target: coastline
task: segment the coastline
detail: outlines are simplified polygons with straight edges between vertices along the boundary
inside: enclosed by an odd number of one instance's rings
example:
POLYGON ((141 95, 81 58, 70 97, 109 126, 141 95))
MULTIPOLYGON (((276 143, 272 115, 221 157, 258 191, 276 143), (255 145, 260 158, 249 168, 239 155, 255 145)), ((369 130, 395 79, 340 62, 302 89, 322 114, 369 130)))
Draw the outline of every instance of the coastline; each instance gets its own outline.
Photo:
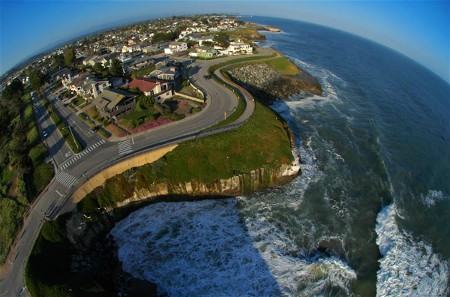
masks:
MULTIPOLYGON (((299 152, 295 148, 296 141, 294 135, 280 115, 268 107, 260 106, 257 110, 266 110, 264 118, 272 114, 277 115, 274 120, 287 137, 293 162, 288 164, 281 162, 284 166, 270 165, 278 170, 267 168, 252 168, 252 170, 237 174, 228 179, 216 179, 211 183, 196 182, 190 181, 163 187, 159 184, 151 185, 156 191, 151 192, 141 190, 139 194, 134 193, 131 197, 108 207, 96 206, 92 202, 91 196, 99 193, 99 189, 113 185, 115 189, 129 187, 121 176, 133 176, 136 172, 134 168, 150 163, 167 158, 167 153, 172 154, 176 148, 180 150, 184 149, 177 146, 171 146, 125 161, 97 174, 89 180, 75 192, 71 199, 70 207, 66 206, 65 211, 72 210, 75 206, 79 209, 56 220, 62 222, 71 218, 82 216, 77 226, 73 230, 78 230, 78 241, 73 241, 72 244, 83 246, 85 250, 103 240, 115 223, 119 221, 132 212, 144 206, 158 202, 191 201, 226 198, 242 194, 279 186, 289 182, 301 173, 299 152), (114 180, 113 175, 119 178, 114 180)), ((156 288, 155 284, 135 280, 121 270, 119 280, 127 280, 121 283, 122 288, 127 287, 128 280, 140 282, 146 288, 156 288)), ((105 256, 120 263, 117 257, 117 251, 115 247, 113 250, 105 251, 105 256)), ((99 264, 93 261, 93 266, 99 264)), ((118 275, 110 271, 111 275, 118 275)))

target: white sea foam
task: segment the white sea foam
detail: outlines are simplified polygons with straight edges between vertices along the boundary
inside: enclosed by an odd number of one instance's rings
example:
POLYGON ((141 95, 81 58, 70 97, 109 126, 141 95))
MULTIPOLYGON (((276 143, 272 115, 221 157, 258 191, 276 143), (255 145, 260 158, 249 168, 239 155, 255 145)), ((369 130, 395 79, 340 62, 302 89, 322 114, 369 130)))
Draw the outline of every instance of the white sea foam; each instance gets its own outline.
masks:
POLYGON ((396 209, 395 205, 390 205, 382 210, 378 215, 377 220, 376 231, 378 236, 376 241, 383 257, 380 261, 380 269, 377 275, 377 296, 447 296, 450 292, 448 285, 449 277, 449 263, 441 258, 438 254, 434 253, 431 244, 422 241, 414 239, 412 235, 399 229, 396 220, 396 209))
POLYGON ((333 85, 340 85, 344 86, 346 85, 345 81, 338 76, 334 73, 327 69, 323 68, 317 66, 303 61, 297 58, 289 57, 296 64, 314 76, 319 79, 324 91, 322 96, 312 96, 316 99, 331 99, 338 100, 339 98, 336 89, 333 85))
POLYGON ((235 199, 228 200, 172 203, 161 203, 149 206, 134 213, 119 223, 111 232, 119 246, 119 258, 123 263, 124 269, 133 275, 154 282, 158 285, 158 292, 174 296, 274 296, 279 295, 279 289, 276 281, 240 223, 235 199))
MULTIPOLYGON (((327 288, 339 288, 350 295, 350 284, 356 277, 355 271, 339 258, 321 255, 305 256, 300 253, 291 239, 263 216, 245 222, 247 233, 240 222, 235 198, 227 200, 171 203, 160 203, 149 206, 137 211, 119 223, 111 232, 119 247, 118 255, 123 264, 124 270, 139 278, 146 279, 158 285, 158 292, 173 296, 297 296, 299 292, 308 296, 314 296, 322 292, 327 288)), ((269 204, 262 212, 271 212, 269 204)))
POLYGON ((433 190, 429 190, 426 196, 422 195, 421 196, 421 200, 423 204, 429 208, 434 206, 441 201, 450 199, 449 198, 449 197, 445 195, 442 191, 433 190))

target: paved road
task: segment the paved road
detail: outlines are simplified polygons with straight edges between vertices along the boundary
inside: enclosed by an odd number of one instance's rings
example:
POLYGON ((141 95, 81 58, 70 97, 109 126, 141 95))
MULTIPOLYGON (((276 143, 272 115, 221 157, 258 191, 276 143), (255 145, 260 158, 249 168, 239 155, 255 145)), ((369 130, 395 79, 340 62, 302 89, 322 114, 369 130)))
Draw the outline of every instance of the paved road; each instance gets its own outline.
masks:
MULTIPOLYGON (((56 134, 56 127, 53 132, 52 124, 46 118, 41 124, 52 132, 47 139, 57 166, 56 176, 36 200, 32 207, 12 251, 16 251, 11 260, 7 265, 11 265, 5 276, 0 282, 0 296, 15 296, 25 286, 24 275, 24 267, 43 222, 45 216, 55 218, 60 213, 72 210, 75 206, 68 200, 75 189, 96 173, 119 161, 137 153, 198 137, 200 131, 221 121, 224 117, 224 112, 231 113, 237 106, 236 98, 232 91, 219 85, 212 79, 206 77, 209 66, 228 60, 236 59, 236 57, 229 57, 220 59, 203 61, 198 60, 192 64, 191 75, 196 84, 202 88, 207 94, 207 105, 203 111, 181 121, 162 126, 154 129, 149 133, 129 138, 124 138, 117 142, 109 142, 104 140, 97 135, 86 133, 87 125, 80 119, 63 106, 60 101, 55 102, 59 113, 68 118, 69 123, 86 144, 86 148, 80 153, 66 158, 66 145, 62 142, 58 151, 52 152, 58 148, 61 136, 56 134)), ((238 121, 242 122, 249 118, 254 108, 253 99, 245 90, 241 90, 247 102, 247 108, 243 115, 238 121)), ((260 55, 270 54, 269 50, 261 49, 260 55)), ((30 295, 25 291, 24 296, 30 295)), ((50 100, 55 100, 50 95, 50 100)), ((44 118, 49 116, 42 114, 44 118)))
POLYGON ((46 110, 37 94, 32 99, 34 111, 36 116, 39 129, 42 136, 45 144, 48 148, 50 157, 53 161, 56 167, 63 162, 72 154, 71 150, 65 142, 46 110))

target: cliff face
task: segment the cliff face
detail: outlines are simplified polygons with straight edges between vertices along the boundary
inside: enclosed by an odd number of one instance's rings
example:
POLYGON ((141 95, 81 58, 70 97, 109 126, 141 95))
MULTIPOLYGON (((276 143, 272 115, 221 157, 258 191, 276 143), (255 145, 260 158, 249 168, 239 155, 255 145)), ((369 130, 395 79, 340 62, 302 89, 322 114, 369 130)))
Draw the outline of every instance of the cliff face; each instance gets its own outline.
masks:
POLYGON ((269 169, 261 168, 254 170, 249 173, 236 175, 227 179, 219 179, 207 184, 197 181, 191 181, 177 184, 161 183, 150 184, 145 188, 138 189, 134 191, 133 196, 123 201, 116 204, 116 207, 121 207, 133 202, 145 200, 155 197, 169 195, 209 196, 234 196, 247 193, 251 191, 274 187, 287 183, 293 179, 301 173, 298 157, 291 165, 284 165, 275 169, 269 169))
POLYGON ((259 99, 270 103, 280 98, 283 99, 287 99, 292 96, 301 93, 305 94, 320 95, 322 94, 322 88, 318 80, 310 74, 304 70, 299 68, 300 74, 295 76, 281 74, 270 66, 264 63, 254 63, 229 70, 228 73, 233 80, 242 86, 259 99))

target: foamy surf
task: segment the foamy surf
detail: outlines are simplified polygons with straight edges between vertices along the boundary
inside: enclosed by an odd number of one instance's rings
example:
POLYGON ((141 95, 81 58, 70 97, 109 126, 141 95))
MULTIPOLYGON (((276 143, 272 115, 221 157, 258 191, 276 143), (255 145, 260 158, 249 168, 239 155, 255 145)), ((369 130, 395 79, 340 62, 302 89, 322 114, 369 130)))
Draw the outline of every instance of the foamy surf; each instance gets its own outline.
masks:
MULTIPOLYGON (((236 199, 154 204, 137 211, 119 223, 111 232, 118 245, 118 255, 124 270, 135 276, 158 284, 158 293, 173 296, 295 296, 299 294, 315 296, 333 289, 339 289, 349 296, 351 282, 356 279, 356 273, 351 267, 339 258, 318 253, 311 255, 304 255, 284 233, 275 229, 273 224, 260 217, 255 220, 242 222, 236 199)), ((261 212, 270 211, 269 205, 261 212)))
POLYGON ((421 200, 423 204, 429 208, 434 206, 440 202, 440 201, 447 200, 450 198, 441 191, 433 190, 429 190, 427 194, 428 195, 421 195, 421 200))
POLYGON ((377 296, 447 296, 450 292, 449 287, 449 264, 438 255, 434 253, 431 245, 423 241, 418 241, 414 239, 412 235, 399 229, 396 220, 396 210, 395 203, 383 209, 378 215, 377 219, 376 232, 378 237, 376 241, 383 257, 380 261, 380 268, 377 274, 377 296))
POLYGON ((124 220, 117 224, 111 233, 119 246, 118 255, 123 265, 124 270, 137 277, 151 281, 158 285, 158 293, 173 296, 278 296, 280 291, 278 284, 262 258, 253 245, 251 239, 239 222, 239 217, 235 199, 228 200, 172 203, 160 203, 148 206, 132 214, 124 220))

